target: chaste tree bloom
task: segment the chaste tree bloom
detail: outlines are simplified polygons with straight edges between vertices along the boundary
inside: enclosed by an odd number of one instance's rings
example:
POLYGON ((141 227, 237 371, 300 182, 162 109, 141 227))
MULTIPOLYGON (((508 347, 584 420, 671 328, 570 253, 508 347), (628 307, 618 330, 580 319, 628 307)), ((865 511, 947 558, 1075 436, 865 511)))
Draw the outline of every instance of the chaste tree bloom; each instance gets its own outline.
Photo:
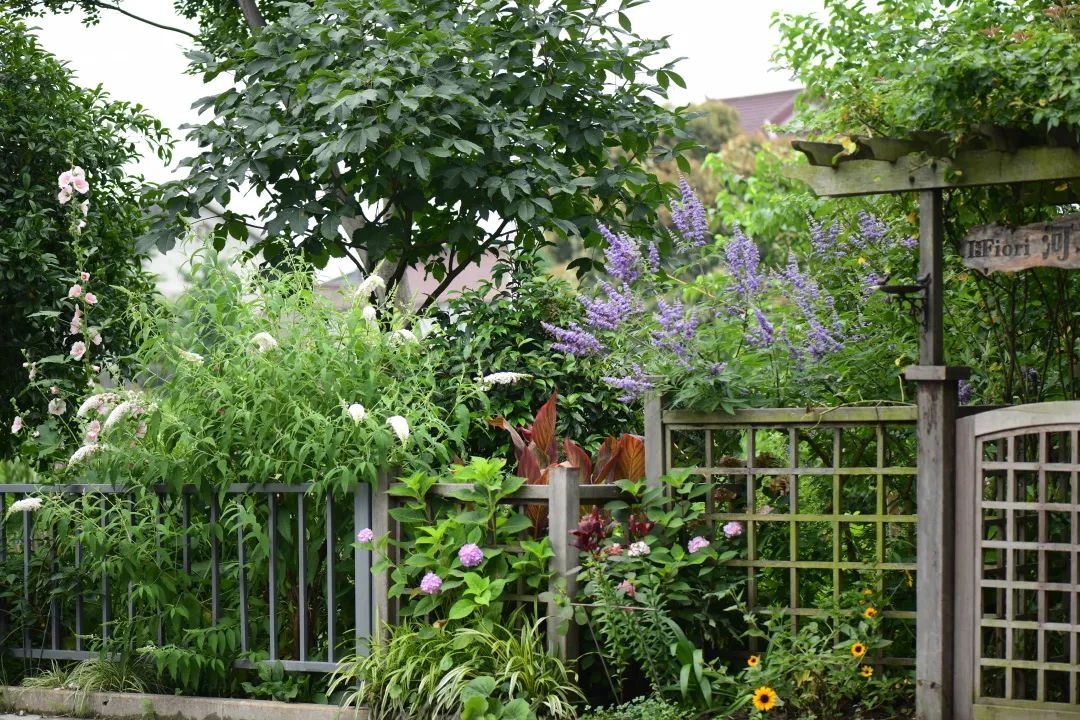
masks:
POLYGON ((424 594, 433 595, 438 593, 444 581, 435 573, 429 572, 422 579, 420 583, 420 589, 424 594))
POLYGON ((364 544, 372 542, 375 537, 373 530, 369 528, 363 528, 357 534, 357 542, 364 544))
POLYGON ((21 513, 28 513, 36 511, 42 507, 43 501, 39 498, 33 497, 29 497, 14 502, 8 509, 8 514, 21 513))
POLYGON ((349 405, 346 412, 355 423, 360 423, 366 418, 367 414, 364 406, 358 403, 354 403, 349 405))
POLYGON ((681 244, 696 248, 704 246, 708 243, 709 228, 706 216, 706 210, 684 176, 680 176, 679 184, 681 197, 679 202, 671 201, 670 206, 672 221, 678 230, 682 240, 681 244))
POLYGON ((531 377, 529 374, 513 372, 497 372, 485 376, 481 379, 481 383, 488 386, 499 385, 510 385, 531 377))
POLYGON ((567 328, 561 328, 542 321, 541 326, 555 338, 556 342, 551 346, 555 350, 578 356, 585 356, 597 354, 602 350, 601 344, 597 338, 573 322, 568 323, 567 328))
POLYGON ((481 564, 484 558, 483 551, 475 544, 469 543, 462 546, 459 550, 458 557, 462 565, 467 568, 474 568, 481 564))
POLYGON ((265 352, 274 349, 278 347, 278 343, 275 338, 266 332, 259 332, 252 337, 251 341, 256 345, 258 352, 265 352))
POLYGON ((388 417, 386 422, 393 430, 395 434, 403 444, 408 441, 410 434, 410 429, 407 420, 401 416, 396 415, 388 417))
POLYGON ((643 541, 638 541, 631 544, 627 552, 628 556, 633 557, 640 557, 649 555, 651 553, 651 549, 649 545, 643 541))
MULTIPOLYGON (((724 525, 722 529, 726 538, 730 539, 742 535, 744 530, 742 523, 735 521, 731 521, 724 525)), ((765 508, 761 508, 763 513, 765 508)))
POLYGON ((687 547, 688 552, 692 554, 698 551, 709 547, 710 543, 707 539, 701 536, 696 536, 689 541, 687 547))

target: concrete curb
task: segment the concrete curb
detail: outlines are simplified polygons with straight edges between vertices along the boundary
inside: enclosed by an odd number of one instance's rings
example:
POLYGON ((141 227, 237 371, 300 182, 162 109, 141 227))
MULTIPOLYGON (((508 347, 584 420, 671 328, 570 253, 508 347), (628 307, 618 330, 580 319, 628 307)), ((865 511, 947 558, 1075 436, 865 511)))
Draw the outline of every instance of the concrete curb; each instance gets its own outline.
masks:
POLYGON ((211 698, 125 693, 81 693, 77 691, 58 689, 37 689, 7 686, 0 686, 0 712, 4 709, 47 715, 67 715, 79 717, 98 717, 119 720, 368 720, 367 710, 345 709, 336 706, 313 704, 296 704, 259 700, 211 698))

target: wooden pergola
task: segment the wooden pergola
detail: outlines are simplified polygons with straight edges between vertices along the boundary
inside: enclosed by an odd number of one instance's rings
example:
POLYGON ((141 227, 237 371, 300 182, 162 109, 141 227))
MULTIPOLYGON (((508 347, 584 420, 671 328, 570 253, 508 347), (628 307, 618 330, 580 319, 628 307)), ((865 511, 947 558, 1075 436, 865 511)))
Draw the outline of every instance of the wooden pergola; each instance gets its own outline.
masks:
POLYGON ((970 375, 967 368, 947 366, 944 350, 943 303, 943 191, 994 185, 1015 185, 1019 201, 1043 206, 1077 202, 1076 184, 1062 182, 1080 178, 1080 150, 1070 147, 1032 146, 950 150, 940 139, 916 140, 881 138, 853 138, 854 146, 817 142, 795 141, 792 145, 809 159, 808 164, 791 167, 787 176, 806 182, 818 196, 838 197, 918 192, 919 214, 919 279, 924 316, 919 335, 919 364, 905 369, 905 376, 917 383, 918 436, 916 716, 920 720, 952 720, 954 707, 954 606, 956 555, 956 433, 958 381, 970 375))

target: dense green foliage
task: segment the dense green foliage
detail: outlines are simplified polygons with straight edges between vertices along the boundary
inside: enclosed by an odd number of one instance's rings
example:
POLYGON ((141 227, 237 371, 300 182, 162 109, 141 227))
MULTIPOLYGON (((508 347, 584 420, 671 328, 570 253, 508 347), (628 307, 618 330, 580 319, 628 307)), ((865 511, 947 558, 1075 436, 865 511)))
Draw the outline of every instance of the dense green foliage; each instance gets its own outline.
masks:
POLYGON ((691 720, 695 715, 689 711, 658 697, 643 697, 619 706, 605 709, 587 710, 585 714, 581 716, 581 720, 691 720))
MULTIPOLYGON (((134 240, 142 231, 138 178, 130 177, 123 168, 138 157, 138 143, 144 142, 167 158, 167 139, 160 124, 138 106, 112 100, 99 88, 90 90, 76 85, 70 70, 46 52, 23 24, 0 12, 0 262, 0 397, 5 398, 0 410, 0 456, 11 456, 18 438, 9 431, 18 412, 29 429, 46 424, 45 434, 55 431, 56 420, 45 411, 52 396, 70 401, 84 389, 86 378, 82 365, 62 362, 71 343, 81 338, 69 334, 69 287, 77 283, 80 271, 91 273, 98 290, 115 285, 137 294, 150 292, 152 286, 142 271, 134 240), (66 207, 58 200, 57 176, 75 166, 85 167, 90 188, 89 195, 78 194, 66 207), (93 241, 80 242, 70 211, 82 200, 90 200, 82 233, 93 241), (54 362, 31 379, 22 363, 48 357, 54 362), (59 388, 59 395, 50 395, 52 386, 59 388)), ((121 302, 95 308, 95 324, 102 328, 121 318, 121 302)), ((108 336, 110 347, 121 354, 131 346, 129 334, 118 324, 108 336)))

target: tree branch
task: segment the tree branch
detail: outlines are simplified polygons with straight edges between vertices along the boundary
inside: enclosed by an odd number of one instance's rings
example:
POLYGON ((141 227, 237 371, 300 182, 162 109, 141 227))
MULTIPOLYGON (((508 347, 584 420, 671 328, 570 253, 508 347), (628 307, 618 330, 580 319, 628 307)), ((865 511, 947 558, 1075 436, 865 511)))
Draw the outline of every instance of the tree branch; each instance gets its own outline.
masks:
POLYGON ((267 25, 265 18, 259 10, 255 0, 236 0, 239 6, 249 27, 253 32, 257 32, 267 25))
MULTIPOLYGON (((421 312, 430 307, 449 286, 468 266, 482 257, 487 249, 491 247, 495 240, 504 234, 504 230, 509 223, 510 219, 504 219, 497 229, 489 235, 489 240, 479 247, 477 251, 462 259, 456 267, 448 267, 447 275, 443 279, 427 297, 420 308, 421 312)), ((452 261, 453 255, 452 249, 447 261, 452 261)))
POLYGON ((94 0, 94 5, 101 8, 115 11, 132 19, 157 28, 182 34, 196 40, 197 35, 181 28, 164 24, 142 17, 130 12, 119 6, 107 3, 100 0, 94 0))

